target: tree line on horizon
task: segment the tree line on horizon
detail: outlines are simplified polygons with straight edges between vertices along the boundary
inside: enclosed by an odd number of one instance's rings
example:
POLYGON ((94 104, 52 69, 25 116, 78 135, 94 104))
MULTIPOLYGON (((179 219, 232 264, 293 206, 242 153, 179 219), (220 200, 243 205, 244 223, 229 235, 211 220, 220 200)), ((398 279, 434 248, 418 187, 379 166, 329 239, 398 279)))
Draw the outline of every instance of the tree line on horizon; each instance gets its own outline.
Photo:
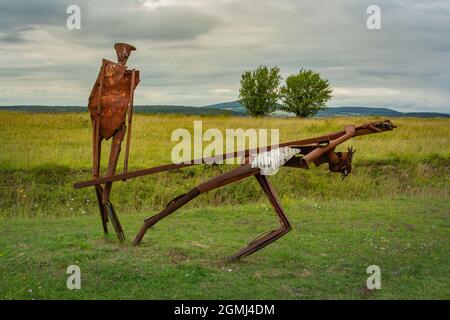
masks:
POLYGON ((293 113, 297 116, 304 118, 315 115, 319 111, 325 108, 325 104, 331 97, 332 91, 328 81, 321 78, 319 74, 308 69, 302 69, 296 74, 290 75, 286 80, 284 85, 280 87, 282 79, 279 66, 270 68, 261 65, 256 69, 252 71, 248 70, 243 73, 240 82, 239 101, 251 116, 265 116, 276 110, 281 110, 293 113))

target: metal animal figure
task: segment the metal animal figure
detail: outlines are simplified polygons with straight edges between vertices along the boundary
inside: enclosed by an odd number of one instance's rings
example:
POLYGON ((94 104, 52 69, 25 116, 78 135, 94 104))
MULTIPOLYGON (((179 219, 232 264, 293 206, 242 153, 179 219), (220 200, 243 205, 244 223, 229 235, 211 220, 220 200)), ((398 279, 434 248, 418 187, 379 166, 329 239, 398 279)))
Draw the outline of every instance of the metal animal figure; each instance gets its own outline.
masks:
MULTIPOLYGON (((100 174, 101 146, 103 139, 108 140, 112 138, 112 142, 107 171, 107 176, 111 176, 115 173, 123 139, 127 133, 127 142, 124 169, 126 173, 128 165, 128 158, 130 146, 131 130, 134 91, 139 82, 139 71, 133 69, 127 70, 126 64, 131 52, 136 49, 132 46, 124 43, 116 43, 114 47, 116 51, 118 63, 103 59, 101 68, 90 95, 88 107, 91 115, 93 130, 92 142, 93 144, 93 166, 92 175, 94 179, 99 178, 100 174), (125 123, 128 116, 128 131, 125 123)), ((109 199, 112 187, 112 183, 108 182, 104 186, 96 185, 95 188, 104 232, 108 233, 107 223, 110 219, 120 241, 125 239, 122 227, 117 216, 113 206, 109 199)))
POLYGON ((285 214, 273 188, 266 176, 276 173, 282 166, 295 168, 308 169, 311 162, 317 166, 327 163, 331 172, 341 173, 344 179, 352 170, 352 160, 355 152, 351 147, 345 152, 335 152, 337 146, 354 137, 393 130, 395 126, 388 120, 368 123, 358 127, 349 124, 341 131, 313 138, 288 142, 275 146, 268 146, 263 153, 256 149, 250 149, 207 158, 193 160, 189 163, 171 164, 141 170, 126 172, 129 149, 133 93, 139 79, 138 71, 128 71, 124 65, 133 47, 125 44, 116 44, 119 64, 103 60, 102 68, 90 98, 89 108, 93 122, 93 140, 94 144, 93 155, 94 164, 92 180, 75 183, 74 188, 81 188, 94 186, 97 194, 104 229, 107 233, 106 223, 109 215, 120 241, 125 238, 116 214, 109 198, 113 182, 182 168, 203 163, 212 163, 218 159, 223 160, 243 156, 242 164, 237 168, 209 180, 170 201, 164 209, 157 214, 145 220, 133 242, 136 246, 140 244, 147 230, 164 218, 170 215, 201 194, 241 180, 248 177, 254 176, 272 205, 280 223, 278 228, 268 232, 252 241, 249 245, 228 258, 234 260, 252 254, 278 239, 291 230, 291 226, 285 214), (99 178, 100 148, 101 140, 113 137, 107 176, 99 178), (125 110, 128 110, 128 130, 127 149, 125 157, 125 169, 123 173, 114 175, 122 142, 125 132, 125 110))

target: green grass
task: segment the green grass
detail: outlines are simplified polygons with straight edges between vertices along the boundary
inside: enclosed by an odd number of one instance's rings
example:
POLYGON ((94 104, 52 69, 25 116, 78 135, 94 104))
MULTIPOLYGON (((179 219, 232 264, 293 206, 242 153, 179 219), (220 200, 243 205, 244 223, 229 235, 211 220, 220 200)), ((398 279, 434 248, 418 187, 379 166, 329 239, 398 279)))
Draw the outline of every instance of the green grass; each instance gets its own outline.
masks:
MULTIPOLYGON (((198 166, 113 184, 112 200, 124 226, 128 240, 120 245, 112 234, 103 239, 93 188, 74 190, 71 184, 90 177, 91 128, 88 114, 28 114, 0 111, 0 268, 0 299, 63 299, 141 298, 154 299, 177 298, 333 299, 438 298, 449 299, 450 144, 450 119, 393 119, 398 127, 395 131, 352 139, 341 150, 352 144, 357 150, 352 174, 341 183, 339 175, 328 172, 326 166, 304 170, 284 168, 275 176, 270 178, 294 227, 286 236, 254 255, 234 264, 227 263, 224 259, 261 233, 276 227, 276 219, 254 179, 248 179, 201 196, 172 216, 160 222, 146 235, 142 247, 134 248, 129 243, 144 218, 156 213, 171 199, 213 176, 229 170, 230 166, 198 166), (365 290, 366 268, 374 263, 382 269, 382 290, 374 291, 365 290), (66 267, 77 263, 82 269, 82 291, 71 291, 66 288, 66 267)), ((178 127, 192 129, 194 120, 203 119, 203 128, 275 128, 280 130, 281 142, 311 137, 342 129, 344 124, 360 124, 380 118, 295 119, 173 116, 169 115, 135 115, 130 170, 170 163, 170 152, 175 143, 170 141, 171 132, 178 127)))
MULTIPOLYGON (((91 189, 73 190, 73 182, 89 179, 91 170, 91 130, 88 114, 29 114, 9 112, 0 112, 0 144, 3 148, 0 157, 0 216, 55 216, 95 214, 97 209, 93 204, 95 197, 91 189)), ((352 145, 358 150, 355 156, 354 172, 344 183, 340 183, 340 176, 329 172, 325 166, 304 170, 284 168, 273 178, 273 183, 280 197, 284 199, 295 199, 303 196, 315 199, 376 199, 382 197, 425 197, 432 195, 444 198, 449 196, 450 174, 450 146, 447 141, 450 134, 450 119, 398 119, 394 122, 399 126, 395 131, 355 138, 339 149, 344 151, 348 145, 352 145)), ((173 198, 213 176, 229 170, 231 166, 196 166, 176 171, 149 176, 114 184, 112 195, 112 201, 120 213, 159 209, 173 198)), ((133 130, 130 170, 170 163, 170 150, 176 143, 170 141, 171 132, 177 128, 191 128, 196 117, 167 115, 155 116, 136 115, 133 130)), ((260 128, 279 129, 281 142, 315 136, 342 129, 343 125, 351 123, 359 124, 379 119, 369 118, 297 119, 221 117, 201 117, 203 128, 260 128)), ((201 201, 194 201, 190 206, 249 204, 262 199, 255 181, 250 180, 224 187, 220 192, 213 192, 203 196, 201 201)), ((105 168, 107 157, 105 151, 103 158, 105 168)), ((121 172, 122 159, 117 170, 121 172)), ((108 151, 108 141, 103 149, 108 151)))
MULTIPOLYGON (((39 168, 44 165, 64 167, 76 170, 91 168, 91 125, 88 113, 42 114, 32 114, 0 111, 0 141, 2 148, 0 155, 1 168, 20 169, 39 168)), ((227 128, 254 128, 279 129, 281 142, 308 138, 340 130, 347 124, 359 124, 384 119, 377 117, 350 117, 318 119, 228 117, 212 116, 144 115, 137 114, 133 119, 133 130, 130 168, 138 168, 158 165, 171 162, 170 157, 171 151, 177 142, 170 142, 171 133, 178 128, 193 129, 193 121, 202 119, 204 131, 211 127, 223 130, 227 128)), ((355 163, 371 161, 395 162, 399 161, 412 163, 433 158, 450 159, 450 147, 447 140, 450 135, 450 119, 436 118, 419 119, 415 118, 396 118, 392 121, 399 127, 393 132, 364 136, 351 140, 342 146, 353 145, 359 152, 355 163)), ((105 144, 102 150, 110 150, 105 144)), ((105 165, 107 159, 103 157, 105 165)))
MULTIPOLYGON (((405 299, 450 299, 449 289, 448 214, 450 207, 448 200, 432 199, 411 199, 356 201, 326 201, 316 202, 305 199, 286 202, 285 207, 294 229, 284 237, 261 251, 236 263, 227 263, 224 258, 233 253, 258 234, 277 226, 274 214, 266 204, 183 210, 158 224, 149 231, 141 247, 135 248, 128 243, 119 244, 112 234, 104 240, 97 216, 58 218, 19 218, 3 220, 0 225, 0 299, 125 299, 129 298, 146 299, 324 299, 384 299, 388 298, 405 299), (365 288, 366 268, 373 264, 381 266, 382 278, 382 289, 371 291, 365 288), (72 263, 81 267, 82 289, 71 291, 66 288, 66 269, 72 263)), ((133 237, 145 214, 127 214, 122 219, 128 238, 133 237)))

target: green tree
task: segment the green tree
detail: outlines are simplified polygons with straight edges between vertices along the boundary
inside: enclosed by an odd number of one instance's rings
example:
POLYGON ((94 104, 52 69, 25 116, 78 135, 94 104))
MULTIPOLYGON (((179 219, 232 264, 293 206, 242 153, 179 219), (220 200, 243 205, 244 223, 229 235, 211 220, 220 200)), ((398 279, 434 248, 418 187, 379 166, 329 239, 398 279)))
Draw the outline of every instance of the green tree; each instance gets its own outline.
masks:
POLYGON ((281 108, 282 110, 294 113, 299 117, 306 117, 315 115, 320 110, 325 108, 325 104, 331 97, 331 89, 328 80, 323 80, 318 73, 316 73, 310 70, 301 69, 298 74, 289 76, 286 80, 286 84, 282 87, 280 91, 283 104, 281 108))
POLYGON ((250 71, 245 71, 242 75, 240 83, 239 100, 241 104, 246 108, 248 113, 254 116, 263 116, 275 110, 276 108, 279 97, 279 87, 281 80, 280 70, 278 67, 274 67, 269 70, 266 66, 259 66, 256 70, 250 71))

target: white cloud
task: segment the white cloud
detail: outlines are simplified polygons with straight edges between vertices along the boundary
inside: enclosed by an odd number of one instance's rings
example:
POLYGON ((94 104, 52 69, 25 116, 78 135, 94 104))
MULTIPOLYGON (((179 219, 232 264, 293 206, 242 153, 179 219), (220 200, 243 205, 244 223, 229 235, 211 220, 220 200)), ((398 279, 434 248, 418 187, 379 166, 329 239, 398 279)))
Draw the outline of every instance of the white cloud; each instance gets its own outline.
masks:
POLYGON ((213 89, 209 90, 213 93, 218 94, 230 93, 231 91, 230 89, 216 88, 217 89, 213 89))
POLYGON ((390 88, 385 88, 379 87, 381 88, 373 87, 366 88, 348 87, 333 87, 333 96, 338 97, 346 97, 344 98, 353 97, 360 97, 364 98, 375 97, 389 97, 396 96, 400 95, 403 91, 390 88))

